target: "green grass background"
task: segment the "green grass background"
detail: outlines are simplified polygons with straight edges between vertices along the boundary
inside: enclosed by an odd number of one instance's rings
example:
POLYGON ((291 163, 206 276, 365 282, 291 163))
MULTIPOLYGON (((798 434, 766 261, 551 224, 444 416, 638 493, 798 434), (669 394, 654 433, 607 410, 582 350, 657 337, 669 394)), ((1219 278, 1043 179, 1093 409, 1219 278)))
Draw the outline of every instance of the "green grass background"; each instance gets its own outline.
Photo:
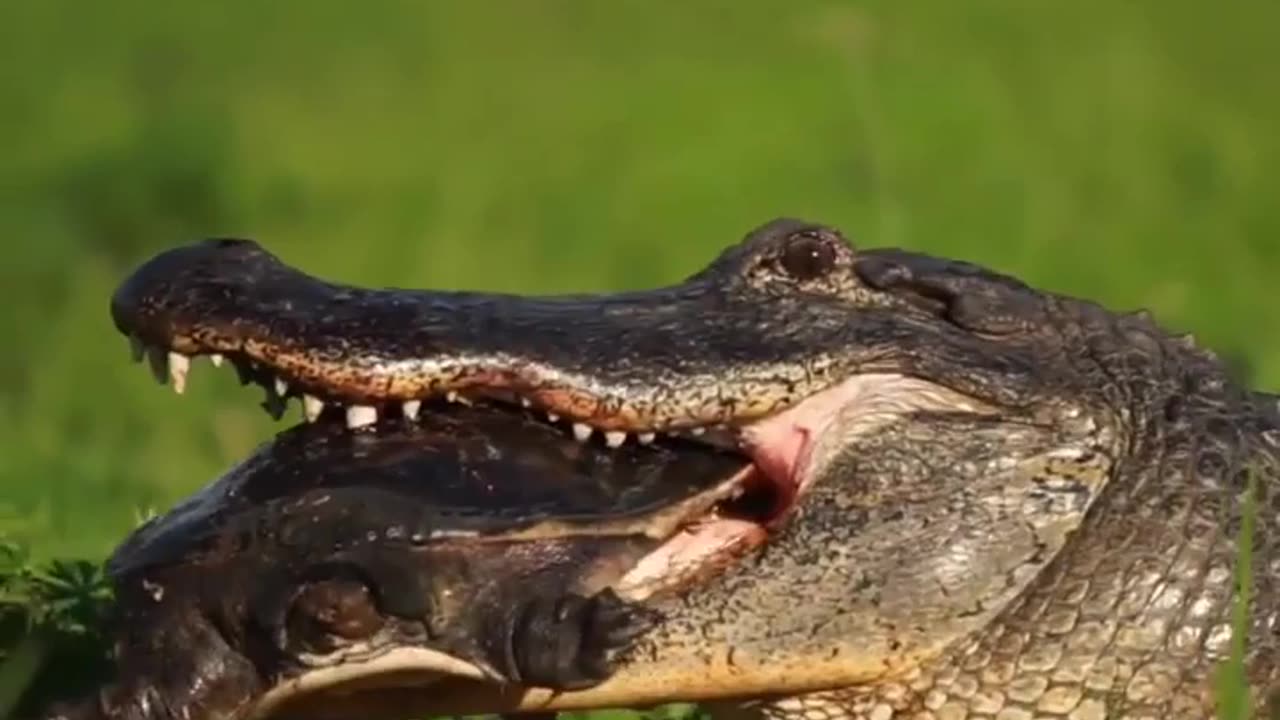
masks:
POLYGON ((840 224, 858 244, 902 246, 984 263, 1048 288, 1093 297, 1115 308, 1143 308, 1249 364, 1260 386, 1280 387, 1280 305, 1271 289, 1280 264, 1279 2, 926 0, 913 2, 583 1, 96 3, 65 1, 0 3, 0 343, 0 536, 29 544, 37 557, 101 557, 134 523, 139 509, 165 509, 281 428, 257 409, 258 394, 198 362, 186 397, 176 398, 131 363, 107 316, 108 293, 133 265, 166 246, 209 235, 248 235, 309 272, 352 283, 537 292, 623 289, 677 281, 754 226, 782 213, 840 224))
POLYGON ((1280 306, 1270 289, 1280 265, 1280 99, 1275 84, 1280 3, 1110 2, 572 2, 170 3, 4 3, 0 8, 0 87, 2 291, 0 374, 0 533, 29 542, 38 555, 99 556, 132 525, 137 508, 164 508, 229 465, 278 428, 257 408, 258 394, 199 362, 187 397, 176 398, 132 364, 107 315, 108 294, 130 267, 166 246, 209 235, 249 235, 307 271, 354 283, 526 291, 577 291, 638 287, 680 279, 759 222, 784 213, 837 223, 861 245, 898 245, 982 262, 1054 289, 1091 296, 1118 308, 1150 307, 1171 326, 1193 330, 1214 347, 1249 358, 1264 385, 1280 381, 1280 306))

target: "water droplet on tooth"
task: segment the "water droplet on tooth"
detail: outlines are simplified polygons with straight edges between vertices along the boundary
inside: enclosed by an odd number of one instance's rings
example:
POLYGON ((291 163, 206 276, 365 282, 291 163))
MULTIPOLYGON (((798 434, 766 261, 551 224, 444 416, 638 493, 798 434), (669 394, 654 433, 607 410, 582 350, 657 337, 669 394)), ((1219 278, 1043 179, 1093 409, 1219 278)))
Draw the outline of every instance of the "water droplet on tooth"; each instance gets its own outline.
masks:
POLYGON ((616 448, 620 446, 625 442, 627 435, 625 432, 619 431, 610 431, 605 433, 606 444, 610 447, 616 448))
POLYGON ((130 335, 128 338, 132 361, 136 363, 141 362, 146 354, 147 349, 144 342, 136 336, 130 335))
POLYGON ((640 444, 647 445, 653 443, 656 437, 656 433, 651 432, 637 434, 637 439, 640 444))
POLYGON ((404 402, 402 405, 402 414, 408 419, 413 420, 418 418, 421 405, 421 401, 417 400, 410 400, 404 402))
POLYGON ((221 367, 224 361, 224 355, 217 353, 213 353, 208 356, 210 361, 214 367, 221 367))
POLYGON ((580 423, 574 423, 572 429, 574 437, 580 442, 584 442, 588 440, 594 430, 590 426, 580 423))
POLYGON ((274 382, 274 389, 277 395, 284 397, 288 390, 288 385, 286 381, 281 378, 277 377, 274 382))
POLYGON ((186 381, 190 366, 190 361, 188 357, 176 352, 169 352, 167 359, 169 374, 173 384, 174 391, 178 394, 184 394, 186 381))
POLYGON ((557 422, 561 418, 557 413, 548 412, 547 415, 548 420, 553 423, 557 422))
POLYGON ((348 428, 354 429, 376 423, 377 419, 377 411, 375 407, 358 405, 351 405, 346 410, 346 421, 348 428))
POLYGON ((324 406, 324 402, 318 398, 311 395, 303 395, 303 402, 304 416, 308 422, 313 422, 319 417, 323 410, 324 406))

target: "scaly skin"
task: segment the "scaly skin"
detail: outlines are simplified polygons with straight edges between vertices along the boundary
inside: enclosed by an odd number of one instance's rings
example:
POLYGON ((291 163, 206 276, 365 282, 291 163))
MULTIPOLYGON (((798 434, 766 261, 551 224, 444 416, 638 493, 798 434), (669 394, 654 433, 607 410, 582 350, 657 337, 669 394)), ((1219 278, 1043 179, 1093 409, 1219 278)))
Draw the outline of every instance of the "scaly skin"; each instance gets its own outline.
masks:
MULTIPOLYGON (((1247 478, 1254 472, 1257 509, 1245 660, 1259 712, 1280 679, 1280 568, 1272 532, 1280 504, 1280 426, 1275 397, 1239 388, 1216 357, 1160 330, 1145 315, 1115 315, 1086 302, 1044 293, 974 266, 893 250, 852 251, 833 229, 781 220, 761 228, 683 285, 647 293, 554 299, 429 293, 369 295, 347 289, 349 319, 403 313, 395 341, 364 329, 344 346, 330 289, 305 295, 328 362, 302 382, 327 399, 373 402, 406 399, 405 392, 511 391, 548 411, 604 429, 660 430, 727 421, 750 445, 752 424, 855 377, 883 391, 846 406, 819 442, 809 469, 813 485, 799 511, 761 554, 678 600, 654 603, 665 619, 632 649, 617 675, 589 690, 559 694, 469 686, 313 698, 297 716, 401 718, 424 712, 599 707, 700 699, 722 710, 791 718, 1207 718, 1213 716, 1213 676, 1230 651, 1234 563, 1247 478), (363 367, 359 382, 334 368, 354 363, 363 367)), ((262 347, 312 348, 296 325, 263 322, 250 292, 234 307, 201 316, 202 294, 184 306, 142 275, 116 297, 117 323, 123 331, 182 352, 245 353, 272 373, 288 369, 262 347), (247 313, 252 337, 225 332, 236 313, 247 313)), ((203 257, 197 286, 214 286, 203 257)), ((182 257, 167 268, 184 288, 182 257)))
MULTIPOLYGON (((769 717, 932 718, 1207 718, 1212 716, 1211 673, 1229 655, 1231 582, 1242 479, 1233 471, 1250 459, 1260 463, 1257 488, 1262 517, 1275 505, 1275 451, 1234 450, 1229 436, 1204 434, 1208 426, 1231 432, 1216 413, 1187 416, 1158 443, 1142 443, 1127 459, 1111 454, 1134 443, 1130 437, 1100 433, 1093 457, 1045 463, 1038 449, 1073 446, 1059 437, 981 438, 974 426, 931 423, 930 434, 907 442, 882 438, 859 442, 810 495, 802 512, 760 557, 677 603, 661 605, 666 620, 628 656, 628 665, 603 685, 580 694, 513 693, 497 705, 483 689, 450 697, 413 692, 316 698, 326 711, 308 703, 288 717, 410 717, 413 709, 466 712, 511 708, 636 706, 682 700, 708 701, 720 712, 735 710, 741 697, 763 699, 751 711, 769 717), (965 495, 966 474, 948 482, 949 471, 982 456, 987 439, 1022 449, 1016 471, 986 475, 988 483, 965 495), (1003 507, 1016 513, 1028 498, 1016 488, 1033 477, 1059 489, 1057 500, 1095 491, 1087 516, 1081 514, 1085 497, 1056 513, 998 514, 989 508, 992 497, 1006 497, 1003 507), (890 466, 922 480, 900 489, 866 489, 867 480, 890 466), (1196 437, 1200 440, 1160 452, 1171 436, 1196 437), (1149 458, 1167 472, 1128 472, 1149 458), (1223 459, 1217 480, 1195 469, 1223 459), (947 510, 942 501, 969 500, 947 510)), ((1276 687, 1277 657, 1274 543, 1268 520, 1260 519, 1254 539, 1254 600, 1246 666, 1257 691, 1276 687)), ((1246 396, 1230 401, 1244 412, 1255 399, 1246 396)))

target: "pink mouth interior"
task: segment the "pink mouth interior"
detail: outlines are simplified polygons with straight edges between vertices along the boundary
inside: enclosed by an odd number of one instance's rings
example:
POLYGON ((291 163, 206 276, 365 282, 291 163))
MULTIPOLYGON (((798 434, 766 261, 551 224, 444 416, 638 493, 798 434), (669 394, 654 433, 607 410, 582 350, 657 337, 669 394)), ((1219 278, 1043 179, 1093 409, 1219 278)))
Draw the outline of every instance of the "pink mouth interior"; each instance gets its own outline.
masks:
POLYGON ((809 467, 815 442, 835 421, 840 409, 862 397, 866 386, 856 378, 816 395, 784 411, 744 427, 741 432, 741 448, 753 462, 739 473, 741 485, 749 490, 763 483, 771 487, 772 507, 749 519, 713 514, 687 527, 646 557, 621 580, 619 587, 624 592, 631 588, 640 594, 647 594, 653 585, 682 584, 724 566, 743 553, 760 546, 789 516, 814 479, 809 467))
POLYGON ((838 385, 812 396, 781 412, 745 426, 741 432, 741 445, 762 473, 781 490, 791 506, 807 490, 815 476, 810 470, 814 446, 817 440, 834 425, 841 410, 852 405, 869 406, 877 403, 881 398, 875 398, 877 383, 861 376, 854 376, 838 385))

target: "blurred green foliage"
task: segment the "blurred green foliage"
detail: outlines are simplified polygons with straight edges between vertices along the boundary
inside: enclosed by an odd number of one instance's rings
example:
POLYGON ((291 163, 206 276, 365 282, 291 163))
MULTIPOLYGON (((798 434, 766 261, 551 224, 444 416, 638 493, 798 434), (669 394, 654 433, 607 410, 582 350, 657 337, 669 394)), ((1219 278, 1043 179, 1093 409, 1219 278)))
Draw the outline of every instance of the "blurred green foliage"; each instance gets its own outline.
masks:
POLYGON ((0 140, 1 334, 7 351, 0 354, 0 536, 29 546, 35 560, 102 557, 144 511, 162 509, 222 471, 277 429, 231 375, 198 363, 187 396, 177 400, 131 363, 107 316, 108 293, 128 269, 162 247, 209 235, 249 235, 307 271, 352 283, 547 292, 617 289, 674 281, 692 272, 751 227, 783 213, 839 224, 860 244, 904 246, 985 263, 1051 289, 1093 297, 1116 308, 1143 308, 1247 363, 1260 385, 1280 386, 1280 304, 1272 301, 1270 273, 1280 268, 1280 95, 1275 92, 1280 4, 1235 0, 1209 5, 1182 0, 1039 2, 1004 0, 878 2, 705 0, 693 3, 609 1, 162 3, 49 1, 0 3, 0 140))
POLYGON ((278 428, 228 373, 198 363, 188 397, 174 398, 132 364, 107 315, 108 293, 129 268, 160 248, 208 235, 249 235, 310 272, 355 283, 555 292, 635 287, 681 279, 753 226, 781 213, 839 223, 858 243, 906 246, 983 262, 1051 288, 1095 297, 1118 308, 1151 307, 1168 323, 1249 360, 1264 384, 1280 380, 1280 303, 1268 302, 1269 273, 1280 267, 1280 97, 1274 91, 1275 3, 1105 2, 704 2, 658 6, 644 2, 397 2, 163 3, 126 0, 114 3, 5 3, 0 9, 1 138, 0 189, 5 353, 0 353, 0 533, 30 543, 36 556, 100 556, 131 525, 138 508, 163 508, 218 473, 278 428))
POLYGON ((56 560, 37 565, 23 548, 11 542, 0 541, 0 717, 34 718, 53 699, 75 698, 89 694, 97 683, 110 676, 110 644, 104 636, 111 600, 108 584, 99 564, 86 561, 56 560))

